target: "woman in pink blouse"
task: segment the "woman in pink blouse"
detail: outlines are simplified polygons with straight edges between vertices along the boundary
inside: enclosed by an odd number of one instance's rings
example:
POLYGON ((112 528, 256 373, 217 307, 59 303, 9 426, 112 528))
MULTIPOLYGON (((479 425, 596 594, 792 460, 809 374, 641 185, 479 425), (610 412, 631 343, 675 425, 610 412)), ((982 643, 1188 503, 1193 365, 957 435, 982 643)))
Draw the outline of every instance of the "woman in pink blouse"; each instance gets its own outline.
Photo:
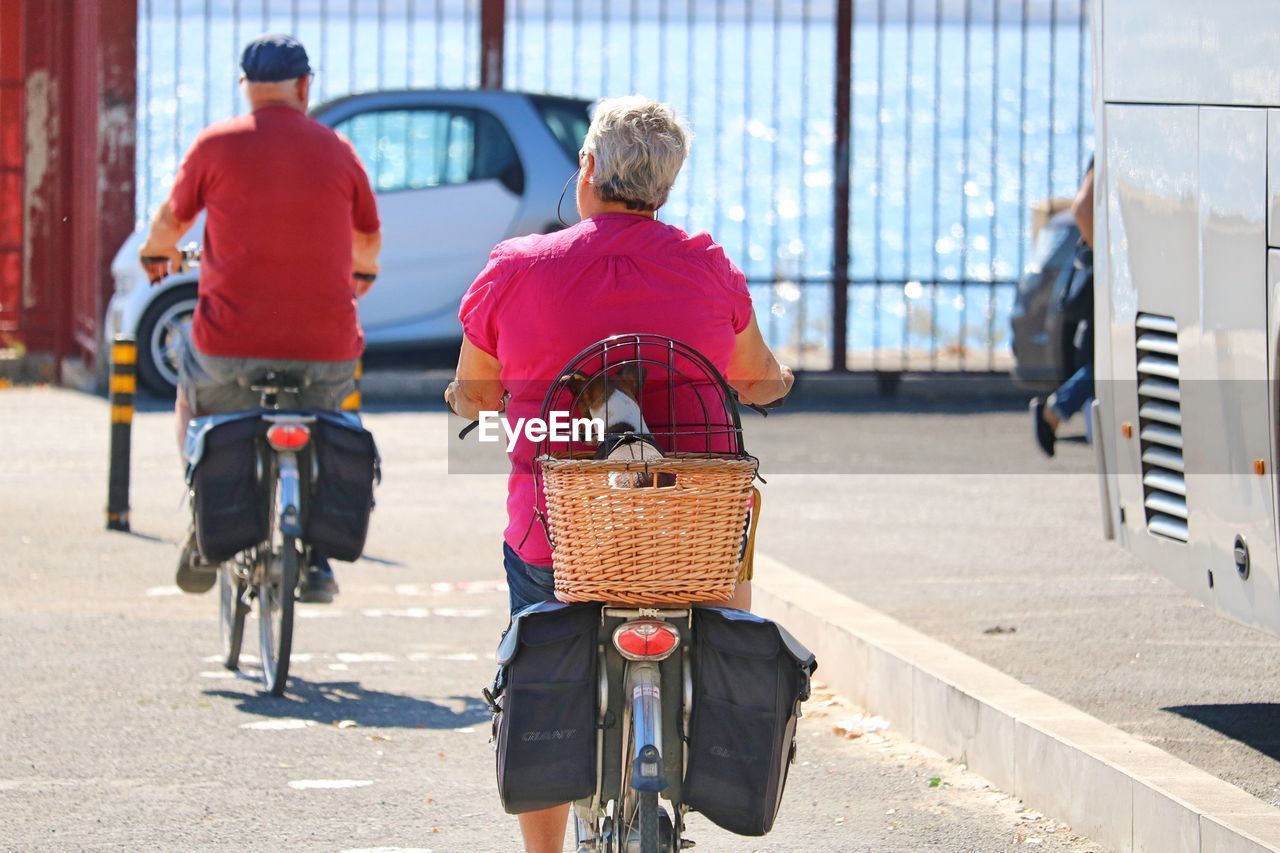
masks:
MULTIPOLYGON (((743 274, 705 232, 692 236, 655 218, 688 154, 690 137, 669 106, 637 95, 600 102, 579 155, 576 199, 581 222, 558 233, 517 238, 500 243, 462 300, 460 315, 464 333, 456 377, 445 392, 446 403, 460 416, 475 419, 481 411, 497 411, 505 393, 508 420, 538 416, 548 385, 566 363, 589 345, 615 334, 650 333, 681 341, 703 353, 747 402, 766 404, 787 395, 794 380, 791 369, 780 365, 762 339, 743 274)), ((504 555, 512 612, 535 602, 554 599, 550 545, 534 511, 541 503, 532 474, 535 446, 521 435, 512 451, 504 555)), ((526 851, 561 851, 568 805, 519 815, 526 851)), ((743 583, 731 605, 749 607, 749 583, 743 583)))

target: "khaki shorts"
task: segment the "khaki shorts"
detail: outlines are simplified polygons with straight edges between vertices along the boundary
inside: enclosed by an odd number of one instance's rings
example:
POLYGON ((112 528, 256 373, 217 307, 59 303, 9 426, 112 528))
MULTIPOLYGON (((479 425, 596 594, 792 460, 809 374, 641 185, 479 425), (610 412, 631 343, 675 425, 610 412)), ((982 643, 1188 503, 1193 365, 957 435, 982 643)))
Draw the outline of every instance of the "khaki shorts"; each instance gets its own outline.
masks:
POLYGON ((343 401, 355 390, 355 373, 357 361, 314 361, 219 357, 202 353, 188 340, 185 344, 179 366, 179 385, 189 406, 198 415, 218 414, 259 408, 261 401, 260 393, 250 389, 250 378, 266 369, 303 376, 306 383, 297 394, 280 394, 280 408, 340 409, 343 401))

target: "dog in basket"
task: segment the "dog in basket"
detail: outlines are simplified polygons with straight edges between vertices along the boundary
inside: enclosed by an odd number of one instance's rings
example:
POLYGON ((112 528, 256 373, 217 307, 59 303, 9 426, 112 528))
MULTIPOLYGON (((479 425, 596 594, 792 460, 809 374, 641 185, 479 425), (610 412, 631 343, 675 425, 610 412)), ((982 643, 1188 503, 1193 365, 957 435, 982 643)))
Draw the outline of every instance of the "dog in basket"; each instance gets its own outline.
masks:
MULTIPOLYGON (((625 363, 614 372, 589 379, 579 371, 564 378, 565 387, 571 392, 578 407, 590 417, 605 423, 604 435, 594 459, 642 464, 652 460, 662 459, 664 455, 653 441, 641 410, 640 402, 645 373, 642 365, 625 363)), ((675 474, 659 473, 656 477, 645 470, 636 473, 614 472, 609 474, 608 482, 612 488, 671 487, 675 482, 675 474)))

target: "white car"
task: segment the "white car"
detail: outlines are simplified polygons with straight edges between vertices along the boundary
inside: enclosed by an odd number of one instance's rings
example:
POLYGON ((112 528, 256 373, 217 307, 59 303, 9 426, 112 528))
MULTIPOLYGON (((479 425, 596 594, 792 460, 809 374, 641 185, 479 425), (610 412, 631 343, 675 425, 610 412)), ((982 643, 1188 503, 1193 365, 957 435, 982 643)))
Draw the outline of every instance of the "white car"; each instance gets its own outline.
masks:
MULTIPOLYGON (((502 91, 409 90, 358 94, 323 104, 312 111, 313 117, 349 138, 361 154, 377 196, 383 236, 379 282, 358 304, 368 351, 407 350, 460 341, 459 301, 496 243, 513 236, 562 228, 556 209, 566 182, 577 167, 577 156, 589 123, 589 101, 502 91)), ((138 341, 138 376, 154 393, 172 395, 176 382, 176 349, 197 303, 198 270, 171 276, 151 287, 137 261, 144 232, 134 232, 117 253, 112 266, 115 288, 105 323, 107 335, 132 334, 138 341)), ((565 198, 562 212, 566 222, 577 221, 572 194, 565 198)), ((203 217, 181 243, 201 241, 203 217)))

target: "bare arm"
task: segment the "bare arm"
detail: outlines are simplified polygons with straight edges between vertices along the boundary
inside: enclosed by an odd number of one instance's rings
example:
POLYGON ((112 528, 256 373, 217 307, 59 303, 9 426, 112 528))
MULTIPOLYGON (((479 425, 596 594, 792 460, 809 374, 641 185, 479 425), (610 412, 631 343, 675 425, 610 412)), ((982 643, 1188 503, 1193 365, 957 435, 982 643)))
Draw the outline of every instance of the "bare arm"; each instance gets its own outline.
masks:
POLYGON ((1077 195, 1072 204, 1072 212, 1080 232, 1086 244, 1093 247, 1094 193, 1094 172, 1092 168, 1087 173, 1077 195))
POLYGON ((167 258, 163 263, 142 263, 149 279, 153 284, 163 279, 170 269, 177 269, 181 262, 181 254, 177 246, 178 241, 191 227, 195 220, 181 221, 172 213, 169 202, 165 201, 157 210, 146 239, 139 251, 140 258, 148 257, 167 258))
POLYGON ((455 378, 446 389, 444 396, 446 402, 455 413, 470 420, 478 419, 480 411, 498 411, 501 407, 504 391, 500 380, 501 366, 497 359, 482 350, 464 338, 460 352, 455 378))
MULTIPOLYGON (((352 250, 353 266, 353 274, 376 275, 379 271, 378 256, 382 243, 381 230, 370 233, 362 232, 353 228, 353 246, 352 250)), ((353 279, 353 289, 357 297, 363 296, 373 285, 372 281, 353 279)))
POLYGON ((779 400, 789 392, 794 382, 794 376, 790 368, 780 364, 768 347, 753 316, 747 328, 737 335, 727 371, 727 380, 745 402, 763 405, 779 400))

